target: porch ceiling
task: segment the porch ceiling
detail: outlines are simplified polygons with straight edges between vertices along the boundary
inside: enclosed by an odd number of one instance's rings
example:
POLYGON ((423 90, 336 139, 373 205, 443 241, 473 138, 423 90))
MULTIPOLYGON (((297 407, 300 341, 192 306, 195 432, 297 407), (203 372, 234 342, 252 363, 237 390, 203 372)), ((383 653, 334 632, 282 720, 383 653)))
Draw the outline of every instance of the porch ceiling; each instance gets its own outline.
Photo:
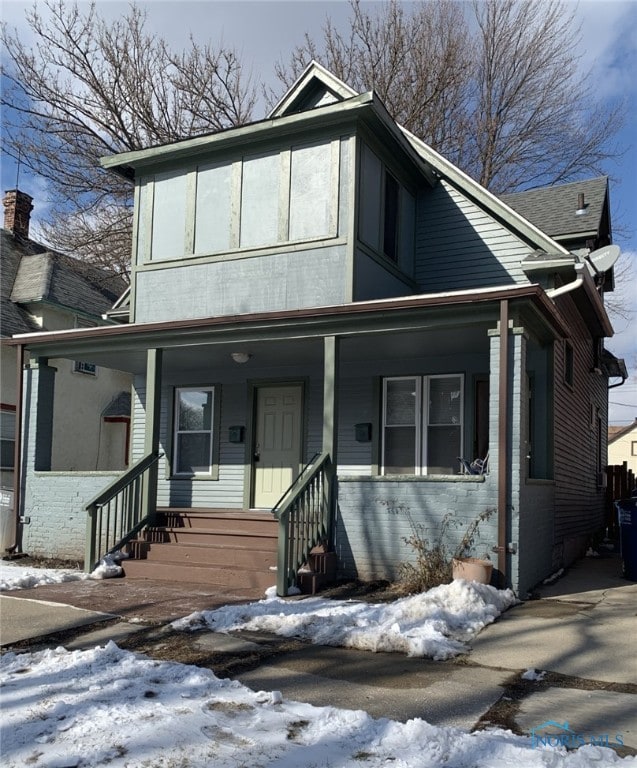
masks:
POLYGON ((336 335, 342 339, 341 362, 446 354, 477 350, 480 343, 487 345, 487 329, 497 327, 500 301, 505 299, 511 302, 511 317, 545 341, 565 334, 560 315, 539 286, 529 285, 445 294, 435 294, 343 305, 228 317, 214 317, 163 323, 135 324, 25 335, 8 340, 8 344, 23 344, 34 357, 74 359, 134 373, 145 373, 148 348, 163 348, 164 373, 192 371, 203 367, 232 366, 249 371, 250 366, 273 367, 323 362, 323 337, 336 335), (233 351, 246 351, 253 356, 243 367, 232 362, 230 356, 233 351))
MULTIPOLYGON (((258 371, 261 376, 265 369, 297 368, 323 365, 323 338, 305 338, 274 341, 263 340, 235 343, 230 342, 197 344, 166 348, 163 355, 163 376, 165 381, 178 380, 203 369, 214 370, 233 369, 237 375, 250 377, 251 373, 258 371), (231 352, 249 352, 251 357, 246 364, 236 364, 231 357, 231 352)), ((488 351, 487 324, 470 328, 424 329, 370 334, 343 338, 340 350, 341 363, 354 365, 377 360, 400 360, 427 356, 436 357, 488 351)), ((146 370, 146 350, 83 351, 74 355, 75 359, 137 374, 144 374, 146 370)))

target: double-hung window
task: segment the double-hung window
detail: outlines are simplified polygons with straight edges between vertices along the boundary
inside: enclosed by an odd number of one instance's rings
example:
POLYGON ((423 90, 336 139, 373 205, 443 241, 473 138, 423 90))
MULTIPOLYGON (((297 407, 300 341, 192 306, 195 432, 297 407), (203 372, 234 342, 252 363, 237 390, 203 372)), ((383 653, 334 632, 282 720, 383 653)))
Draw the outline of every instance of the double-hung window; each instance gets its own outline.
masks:
POLYGON ((192 387, 176 388, 175 393, 174 472, 178 475, 196 475, 211 476, 213 471, 213 438, 215 426, 215 387, 192 387))
POLYGON ((445 374, 424 376, 394 377, 384 379, 383 392, 382 472, 386 475, 401 474, 430 475, 459 473, 458 456, 462 456, 464 397, 464 380, 461 374, 445 374))

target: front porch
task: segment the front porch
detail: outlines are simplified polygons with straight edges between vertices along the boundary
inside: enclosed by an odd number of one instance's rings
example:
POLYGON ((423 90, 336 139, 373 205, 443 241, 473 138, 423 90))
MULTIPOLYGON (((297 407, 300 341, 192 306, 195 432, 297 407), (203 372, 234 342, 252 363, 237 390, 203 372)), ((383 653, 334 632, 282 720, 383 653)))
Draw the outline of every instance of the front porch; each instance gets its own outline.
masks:
MULTIPOLYGON (((46 465, 46 414, 38 411, 38 401, 51 402, 46 390, 54 384, 43 357, 63 355, 133 372, 132 462, 152 459, 142 488, 128 492, 121 529, 105 548, 92 521, 85 558, 87 568, 116 545, 128 545, 143 528, 149 530, 150 549, 128 572, 149 573, 161 543, 172 549, 170 561, 186 568, 203 567, 207 554, 173 548, 190 524, 160 526, 167 541, 152 541, 156 511, 206 509, 227 527, 257 524, 250 516, 278 518, 276 588, 281 595, 298 582, 298 572, 317 543, 335 551, 339 576, 369 578, 390 577, 411 554, 403 541, 416 525, 433 536, 447 512, 468 521, 487 508, 497 508, 500 515, 480 544, 496 559, 502 581, 516 583, 519 573, 518 554, 507 549, 519 531, 512 511, 519 503, 519 484, 526 471, 523 415, 527 361, 544 364, 543 344, 552 338, 539 291, 528 287, 504 289, 511 301, 493 293, 451 301, 447 295, 434 302, 428 297, 290 313, 291 317, 250 315, 170 324, 93 329, 29 341, 29 350, 40 362, 32 364, 25 378, 24 467, 20 511, 30 521, 22 526, 22 547, 33 550, 65 535, 49 512, 51 498, 80 518, 86 507, 105 508, 110 502, 96 485, 97 477, 72 473, 50 473, 46 465), (489 450, 490 475, 474 477, 461 474, 460 457, 474 458, 489 450), (270 422, 282 425, 268 432, 267 394, 286 395, 270 422), (276 435, 278 451, 292 451, 277 467, 269 442, 276 435), (317 456, 323 457, 320 490, 314 489, 317 456), (59 491, 71 484, 76 488, 72 500, 59 491), (503 315, 503 310, 515 308, 514 323, 503 315), (185 405, 193 424, 180 419, 185 405), (500 377, 502 354, 509 361, 500 377), (292 393, 296 404, 282 402, 292 393), (245 353, 237 363, 235 352, 245 353)), ((258 551, 274 585, 270 547, 258 551)), ((112 476, 116 494, 124 493, 121 478, 112 476)), ((210 561, 222 574, 225 565, 210 554, 210 561)), ((144 554, 145 546, 136 543, 134 554, 144 554)), ((236 554, 236 568, 247 568, 236 554)))

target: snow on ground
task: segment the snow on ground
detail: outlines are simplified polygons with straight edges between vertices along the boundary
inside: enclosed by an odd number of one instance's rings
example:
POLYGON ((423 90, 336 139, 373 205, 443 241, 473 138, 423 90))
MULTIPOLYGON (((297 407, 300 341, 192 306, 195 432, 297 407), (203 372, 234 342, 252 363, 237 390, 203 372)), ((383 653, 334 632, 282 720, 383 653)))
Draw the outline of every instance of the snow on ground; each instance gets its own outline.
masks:
MULTIPOLYGON (((389 765, 395 768, 539 768, 589 768, 614 765, 637 766, 637 758, 620 758, 609 748, 586 745, 570 753, 559 747, 534 746, 532 739, 498 729, 469 733, 454 728, 434 726, 418 718, 404 723, 372 718, 365 712, 307 705, 283 699, 279 692, 254 692, 235 681, 220 680, 208 669, 152 659, 120 649, 112 642, 90 650, 69 652, 62 648, 25 654, 5 653, 0 661, 1 755, 3 768, 100 768, 241 768, 378 768, 389 765)), ((324 643, 433 655, 439 659, 456 654, 466 641, 515 601, 513 594, 466 582, 456 582, 421 595, 381 605, 313 599, 284 601, 272 596, 256 603, 194 614, 176 623, 183 628, 209 628, 226 631, 242 625, 306 637, 324 643)), ((78 572, 26 568, 2 563, 0 570, 0 589, 14 589, 86 577, 78 572)))
POLYGON ((255 692, 234 681, 217 679, 211 671, 173 662, 157 661, 122 650, 112 643, 86 651, 68 652, 61 648, 30 654, 6 654, 0 662, 0 682, 2 693, 2 759, 4 768, 96 768, 103 765, 112 768, 238 768, 242 766, 280 768, 375 768, 390 765, 394 768, 494 768, 503 767, 595 768, 619 764, 623 767, 637 765, 636 758, 619 759, 612 750, 588 745, 568 754, 563 748, 535 747, 530 738, 495 729, 470 734, 454 728, 433 726, 418 718, 401 724, 387 719, 375 720, 364 712, 321 707, 286 700, 277 692, 255 692))
POLYGON ((40 585, 54 584, 87 579, 91 576, 83 571, 68 569, 56 569, 24 567, 12 562, 1 562, 0 567, 0 591, 35 588, 40 585))
POLYGON ((498 590, 490 586, 459 580, 422 593, 400 599, 390 603, 376 604, 315 598, 288 601, 273 595, 264 600, 246 605, 233 605, 212 611, 196 612, 172 624, 177 629, 199 629, 203 627, 222 632, 240 629, 271 632, 288 637, 299 637, 320 645, 341 646, 377 652, 398 652, 413 656, 427 656, 439 661, 467 652, 467 643, 485 626, 517 601, 511 590, 498 590))

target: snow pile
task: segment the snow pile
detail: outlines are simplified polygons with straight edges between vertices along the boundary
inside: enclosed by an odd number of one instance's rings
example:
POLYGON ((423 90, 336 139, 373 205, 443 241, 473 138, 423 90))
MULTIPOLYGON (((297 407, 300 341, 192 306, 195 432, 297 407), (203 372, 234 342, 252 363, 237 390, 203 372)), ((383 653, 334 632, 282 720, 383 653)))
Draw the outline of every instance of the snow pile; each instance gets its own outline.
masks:
POLYGON ((84 580, 89 578, 89 574, 80 571, 68 569, 52 569, 24 567, 11 563, 1 562, 0 567, 0 591, 27 589, 42 585, 57 584, 66 582, 84 580))
POLYGON ((284 636, 306 639, 320 645, 341 646, 376 652, 398 652, 413 656, 427 656, 439 661, 467 652, 467 644, 488 624, 517 601, 511 590, 498 590, 490 586, 462 580, 456 580, 423 593, 403 598, 387 604, 369 604, 360 602, 331 600, 318 597, 297 601, 289 601, 276 597, 245 605, 228 606, 212 611, 196 612, 171 624, 178 630, 207 628, 223 632, 235 630, 267 631, 284 636))
POLYGON ((521 678, 525 680, 534 681, 542 681, 546 675, 546 671, 539 671, 533 668, 528 668, 525 672, 521 674, 521 678))
POLYGON ((90 574, 90 579, 99 580, 118 577, 122 575, 123 571, 122 567, 118 564, 112 555, 107 555, 99 561, 99 563, 96 567, 90 574))
POLYGON ((312 706, 283 699, 279 693, 254 692, 234 681, 220 680, 211 671, 177 663, 156 661, 124 651, 111 643, 86 651, 68 652, 61 648, 23 655, 8 653, 0 661, 3 715, 2 752, 3 768, 19 768, 30 765, 52 768, 129 768, 136 766, 207 768, 236 768, 240 766, 295 768, 318 765, 333 768, 355 768, 391 765, 406 768, 493 768, 497 766, 569 768, 589 768, 621 764, 622 768, 637 765, 637 758, 620 759, 611 749, 587 745, 569 754, 562 748, 534 747, 531 739, 498 729, 469 733, 454 728, 433 726, 418 718, 401 724, 387 719, 375 720, 364 712, 312 706))

